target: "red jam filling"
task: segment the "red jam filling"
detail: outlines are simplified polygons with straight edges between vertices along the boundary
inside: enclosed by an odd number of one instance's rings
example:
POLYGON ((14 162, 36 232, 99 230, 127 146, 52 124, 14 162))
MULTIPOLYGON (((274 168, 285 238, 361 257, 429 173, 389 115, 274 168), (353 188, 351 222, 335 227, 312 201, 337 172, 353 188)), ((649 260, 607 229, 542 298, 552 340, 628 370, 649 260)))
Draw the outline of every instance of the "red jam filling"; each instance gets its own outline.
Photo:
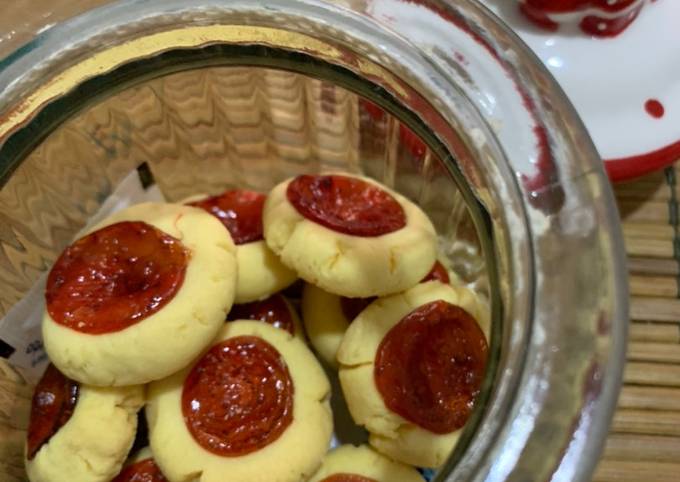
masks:
POLYGON ((376 297, 364 298, 355 298, 341 297, 340 302, 342 311, 347 320, 351 323, 358 315, 362 311, 371 303, 376 299, 376 297))
POLYGON ((264 300, 241 304, 234 305, 228 315, 227 321, 242 320, 259 320, 278 328, 286 330, 291 334, 295 334, 295 327, 291 313, 283 297, 279 294, 275 294, 264 300))
POLYGON ((470 415, 483 378, 487 357, 487 344, 484 334, 472 316, 458 306, 439 300, 419 307, 406 316, 387 333, 378 348, 375 361, 374 377, 376 385, 387 407, 411 422, 425 429, 438 434, 450 433, 462 427, 470 415))
POLYGON ((123 469, 118 476, 113 479, 112 482, 167 482, 167 480, 155 463, 153 459, 149 458, 135 463, 128 466, 123 469))
POLYGON ((182 408, 185 422, 194 439, 205 449, 219 456, 240 456, 256 451, 275 441, 293 421, 293 405, 294 387, 290 374, 283 358, 275 348, 260 338, 252 336, 240 336, 228 339, 213 346, 192 369, 185 381, 182 396, 182 408))
POLYGON ((55 322, 79 332, 90 334, 100 334, 120 331, 154 314, 173 299, 183 282, 190 252, 185 249, 180 241, 152 226, 139 221, 126 221, 107 226, 80 239, 67 248, 59 257, 48 276, 45 296, 48 312, 55 322))
POLYGON ((232 190, 195 202, 189 203, 189 205, 198 207, 212 214, 219 219, 229 231, 233 240, 236 245, 245 244, 263 239, 262 213, 266 196, 260 193, 246 190, 232 190))
POLYGON ((378 482, 377 480, 359 475, 346 473, 337 473, 339 474, 334 474, 323 479, 319 482, 378 482))
POLYGON ((73 413, 78 400, 79 390, 78 383, 67 378, 50 363, 37 385, 33 394, 27 438, 27 460, 32 460, 43 445, 49 442, 50 438, 69 420, 73 413))
POLYGON ((289 201, 302 216, 321 225, 338 232, 350 235, 365 237, 374 237, 384 235, 402 229, 406 224, 406 216, 402 207, 396 199, 378 186, 356 178, 338 175, 321 176, 301 175, 291 181, 287 189, 287 197, 289 201))
POLYGON ((449 275, 445 267, 437 260, 429 273, 425 277, 421 282, 433 281, 436 280, 442 282, 440 283, 448 284, 450 281, 449 275))

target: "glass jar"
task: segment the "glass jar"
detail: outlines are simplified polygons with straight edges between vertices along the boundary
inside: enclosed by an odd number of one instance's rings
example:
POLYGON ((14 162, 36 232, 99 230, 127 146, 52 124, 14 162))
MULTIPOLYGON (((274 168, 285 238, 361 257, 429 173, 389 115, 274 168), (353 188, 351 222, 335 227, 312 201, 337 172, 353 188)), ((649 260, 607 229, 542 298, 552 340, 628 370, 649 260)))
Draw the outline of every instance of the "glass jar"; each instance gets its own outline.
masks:
MULTIPOLYGON (((475 1, 385 0, 271 0, 263 3, 246 0, 142 0, 117 2, 64 21, 77 10, 106 2, 93 0, 77 4, 59 1, 45 20, 59 22, 47 29, 28 19, 24 33, 36 32, 35 38, 0 61, 0 194, 2 243, 0 308, 4 314, 23 296, 129 171, 142 165, 170 200, 236 185, 265 190, 293 174, 337 169, 371 175, 416 201, 430 215, 440 234, 442 247, 463 280, 490 299, 493 320, 491 358, 482 396, 452 456, 437 477, 438 481, 483 480, 587 480, 597 463, 617 398, 624 360, 627 318, 626 272, 618 214, 599 157, 571 105, 541 64, 510 31, 475 1)), ((0 45, 5 54, 27 35, 18 34, 0 45)), ((10 410, 26 416, 25 399, 10 410)), ((13 14, 33 19, 38 8, 13 14)), ((17 457, 8 445, 3 460, 17 457)))

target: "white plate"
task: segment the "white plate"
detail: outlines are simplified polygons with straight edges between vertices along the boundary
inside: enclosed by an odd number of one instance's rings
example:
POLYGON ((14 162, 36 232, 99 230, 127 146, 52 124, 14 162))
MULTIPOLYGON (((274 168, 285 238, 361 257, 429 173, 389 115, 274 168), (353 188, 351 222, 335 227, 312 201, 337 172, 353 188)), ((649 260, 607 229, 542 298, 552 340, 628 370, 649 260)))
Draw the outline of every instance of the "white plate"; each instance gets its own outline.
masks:
POLYGON ((645 4, 638 18, 623 32, 614 38, 592 38, 577 30, 567 31, 562 26, 558 32, 548 32, 534 25, 520 13, 516 2, 507 0, 480 0, 504 20, 532 49, 556 78, 578 111, 590 133, 612 179, 616 181, 633 178, 668 165, 680 159, 680 0, 661 0, 645 4), (663 114, 659 115, 659 106, 663 106, 663 114))

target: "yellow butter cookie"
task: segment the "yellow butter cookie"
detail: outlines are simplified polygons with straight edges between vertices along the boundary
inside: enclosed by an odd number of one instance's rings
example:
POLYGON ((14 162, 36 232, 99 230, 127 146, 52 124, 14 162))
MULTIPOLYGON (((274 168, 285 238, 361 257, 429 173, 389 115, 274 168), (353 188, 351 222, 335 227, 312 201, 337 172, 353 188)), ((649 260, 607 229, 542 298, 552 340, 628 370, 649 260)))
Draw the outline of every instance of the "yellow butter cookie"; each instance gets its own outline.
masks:
POLYGON ((108 482, 119 472, 133 443, 137 426, 137 413, 144 403, 143 390, 141 386, 106 388, 82 385, 66 377, 50 364, 37 386, 33 398, 26 447, 26 471, 31 482, 57 482, 68 481, 91 482, 108 482))
MULTIPOLYGON (((362 310, 376 298, 347 298, 327 292, 316 286, 306 283, 303 289, 301 304, 302 316, 306 332, 311 344, 322 359, 332 367, 337 368, 336 354, 346 331, 350 324, 362 310)), ((449 283, 450 274, 441 262, 437 261, 430 271, 422 281, 438 280, 444 283, 449 283)))
POLYGON ((264 323, 252 321, 235 321, 226 324, 206 352, 189 367, 163 380, 150 384, 146 412, 149 428, 150 445, 158 465, 170 481, 220 482, 226 479, 253 482, 298 482, 311 476, 317 469, 329 445, 332 432, 332 416, 329 404, 330 385, 321 367, 304 343, 287 332, 264 323))
POLYGON ((297 279, 296 273, 284 265, 264 242, 262 232, 262 211, 265 200, 265 195, 257 192, 245 190, 230 190, 216 196, 193 196, 186 201, 191 205, 204 209, 219 219, 229 231, 237 247, 236 252, 239 271, 235 296, 235 303, 241 304, 262 299, 284 289, 297 279))
POLYGON ((145 383, 162 378, 186 366, 216 335, 233 303, 237 272, 235 248, 229 234, 216 218, 197 208, 175 204, 145 203, 117 212, 92 229, 88 234, 68 247, 56 262, 48 277, 46 295, 47 307, 42 326, 45 348, 51 360, 65 375, 83 383, 99 386, 120 386, 145 383))
POLYGON ((408 289, 419 282, 430 270, 436 258, 436 234, 431 222, 420 208, 406 198, 368 178, 336 174, 325 176, 299 176, 277 185, 267 197, 263 213, 264 237, 269 247, 304 280, 328 292, 349 297, 366 297, 387 295, 408 289))
POLYGON ((240 320, 258 320, 269 324, 275 327, 286 331, 303 341, 305 340, 302 324, 296 310, 288 300, 281 293, 277 293, 267 298, 259 301, 242 304, 235 304, 229 313, 227 318, 229 321, 240 320))
POLYGON ((365 445, 358 446, 344 445, 334 449, 326 455, 319 470, 314 475, 308 482, 328 482, 348 480, 347 476, 362 477, 368 482, 423 482, 423 478, 416 469, 407 465, 391 460, 365 445))
POLYGON ((437 467, 442 464, 455 445, 473 404, 485 371, 489 322, 487 312, 474 293, 467 288, 430 281, 416 286, 400 294, 378 299, 361 312, 347 330, 337 354, 340 382, 351 414, 356 423, 370 431, 369 442, 376 450, 395 460, 421 467, 437 467))

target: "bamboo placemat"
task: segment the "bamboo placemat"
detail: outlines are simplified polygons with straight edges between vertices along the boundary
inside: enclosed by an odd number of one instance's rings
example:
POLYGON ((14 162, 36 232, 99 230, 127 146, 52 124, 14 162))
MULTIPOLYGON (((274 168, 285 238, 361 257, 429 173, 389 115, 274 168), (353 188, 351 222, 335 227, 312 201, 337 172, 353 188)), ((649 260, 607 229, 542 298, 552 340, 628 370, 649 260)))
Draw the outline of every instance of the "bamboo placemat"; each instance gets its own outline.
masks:
POLYGON ((596 482, 680 482, 680 211, 680 162, 674 166, 636 181, 615 186, 615 191, 622 217, 624 234, 629 261, 629 270, 631 313, 629 344, 622 392, 603 456, 595 476, 596 482))

